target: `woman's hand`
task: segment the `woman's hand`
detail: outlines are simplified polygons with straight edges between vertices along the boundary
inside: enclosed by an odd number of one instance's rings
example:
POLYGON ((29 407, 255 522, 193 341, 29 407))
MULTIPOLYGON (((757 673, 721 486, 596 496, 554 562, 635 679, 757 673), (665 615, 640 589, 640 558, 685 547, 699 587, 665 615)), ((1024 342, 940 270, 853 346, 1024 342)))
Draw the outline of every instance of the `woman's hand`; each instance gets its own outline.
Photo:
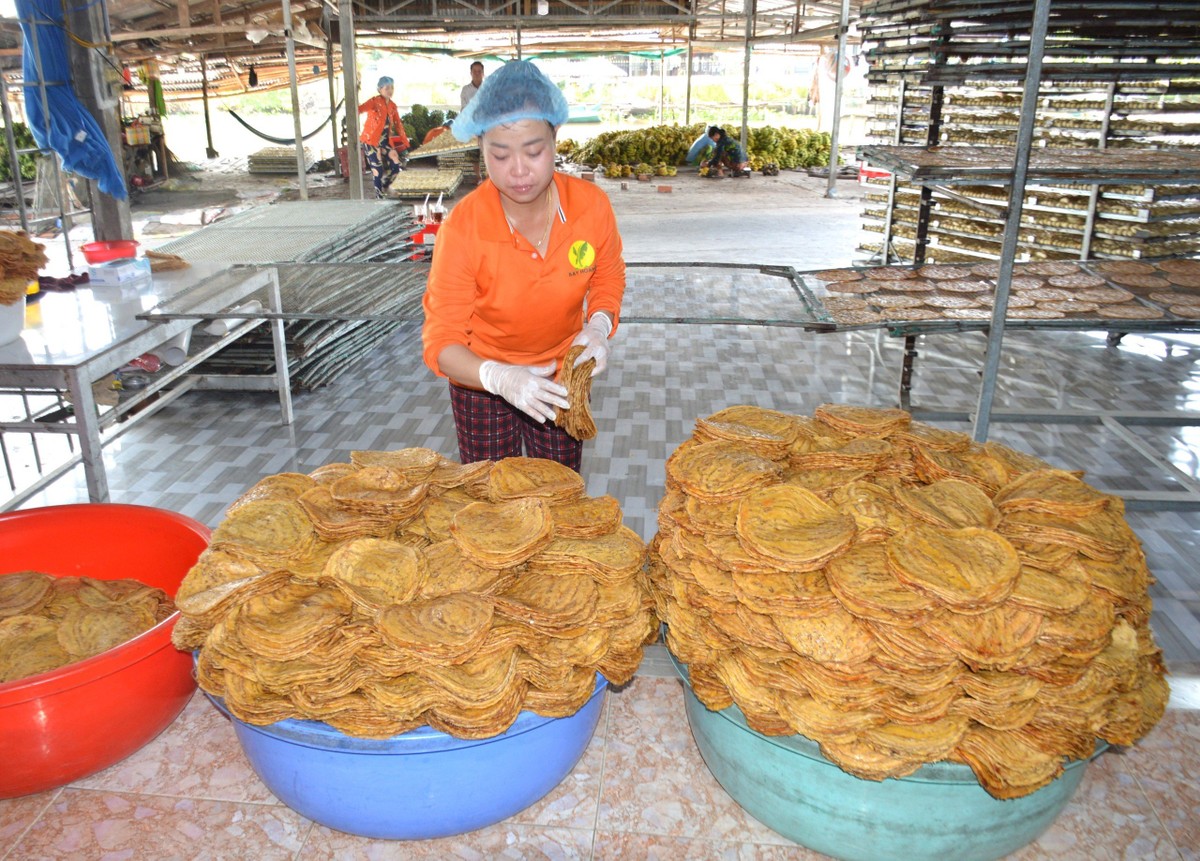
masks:
POLYGON ((554 419, 555 408, 568 409, 567 389, 552 380, 557 364, 552 361, 543 366, 512 365, 489 360, 483 362, 479 368, 480 382, 485 390, 501 397, 540 423, 554 419))
POLYGON ((612 322, 605 313, 595 313, 572 342, 572 346, 581 345, 585 347, 584 351, 576 360, 576 365, 591 359, 597 360, 591 375, 595 377, 606 369, 608 356, 610 351, 608 339, 613 327, 612 322))

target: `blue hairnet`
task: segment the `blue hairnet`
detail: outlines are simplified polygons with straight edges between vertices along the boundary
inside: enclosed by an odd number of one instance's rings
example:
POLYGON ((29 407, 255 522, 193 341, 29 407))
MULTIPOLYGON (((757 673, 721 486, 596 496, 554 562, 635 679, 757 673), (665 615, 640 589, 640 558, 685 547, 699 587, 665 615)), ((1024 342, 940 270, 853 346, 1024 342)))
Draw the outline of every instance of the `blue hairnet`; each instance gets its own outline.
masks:
POLYGON ((392 77, 388 76, 381 76, 378 80, 377 85, 377 89, 381 88, 388 85, 394 85, 394 81, 392 77))
POLYGON ((499 125, 530 119, 542 119, 557 127, 566 122, 569 111, 566 100, 561 91, 530 61, 510 61, 486 78, 476 94, 455 120, 451 133, 459 140, 467 141, 499 125))

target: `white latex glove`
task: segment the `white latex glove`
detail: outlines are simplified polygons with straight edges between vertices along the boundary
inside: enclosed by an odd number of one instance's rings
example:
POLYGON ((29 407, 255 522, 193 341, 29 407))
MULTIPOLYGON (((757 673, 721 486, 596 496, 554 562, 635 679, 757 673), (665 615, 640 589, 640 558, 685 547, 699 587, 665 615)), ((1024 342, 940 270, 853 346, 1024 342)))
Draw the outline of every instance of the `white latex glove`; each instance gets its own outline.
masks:
POLYGON ((554 360, 543 366, 513 365, 487 360, 479 367, 479 376, 484 389, 501 397, 540 423, 554 419, 555 407, 568 409, 567 389, 552 380, 557 366, 554 360))
POLYGON ((610 351, 608 339, 613 329, 613 324, 605 314, 596 313, 588 322, 572 342, 572 346, 581 345, 585 347, 583 352, 576 360, 576 365, 593 358, 597 361, 590 376, 594 377, 606 369, 608 356, 610 351))

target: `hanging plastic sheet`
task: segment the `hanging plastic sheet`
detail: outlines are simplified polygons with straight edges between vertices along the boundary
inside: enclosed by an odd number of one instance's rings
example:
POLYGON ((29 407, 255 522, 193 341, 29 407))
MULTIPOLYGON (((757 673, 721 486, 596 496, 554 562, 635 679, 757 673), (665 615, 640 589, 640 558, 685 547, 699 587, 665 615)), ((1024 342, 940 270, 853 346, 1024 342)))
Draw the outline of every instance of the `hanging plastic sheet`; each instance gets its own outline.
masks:
POLYGON ((124 177, 103 131, 87 109, 78 99, 70 82, 70 66, 67 53, 65 15, 61 0, 17 0, 16 5, 23 36, 23 70, 26 111, 30 129, 38 146, 58 153, 66 170, 97 181, 101 191, 118 199, 126 199, 127 193, 124 177), (46 101, 44 105, 39 80, 45 82, 46 101))

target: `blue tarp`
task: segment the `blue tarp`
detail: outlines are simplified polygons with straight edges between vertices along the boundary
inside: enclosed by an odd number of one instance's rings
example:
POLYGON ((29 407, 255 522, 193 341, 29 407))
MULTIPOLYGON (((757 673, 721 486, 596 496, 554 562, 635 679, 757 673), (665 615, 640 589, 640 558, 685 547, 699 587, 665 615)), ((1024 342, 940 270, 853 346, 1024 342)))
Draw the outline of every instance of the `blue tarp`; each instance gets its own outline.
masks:
POLYGON ((97 181, 101 191, 119 200, 127 197, 125 179, 103 131, 87 109, 78 99, 72 87, 66 40, 65 15, 62 0, 15 0, 23 36, 23 67, 25 106, 31 132, 39 148, 52 150, 60 155, 65 170, 97 181), (48 124, 40 87, 37 59, 39 55, 49 111, 48 124), (35 53, 32 31, 36 29, 37 49, 35 53))

